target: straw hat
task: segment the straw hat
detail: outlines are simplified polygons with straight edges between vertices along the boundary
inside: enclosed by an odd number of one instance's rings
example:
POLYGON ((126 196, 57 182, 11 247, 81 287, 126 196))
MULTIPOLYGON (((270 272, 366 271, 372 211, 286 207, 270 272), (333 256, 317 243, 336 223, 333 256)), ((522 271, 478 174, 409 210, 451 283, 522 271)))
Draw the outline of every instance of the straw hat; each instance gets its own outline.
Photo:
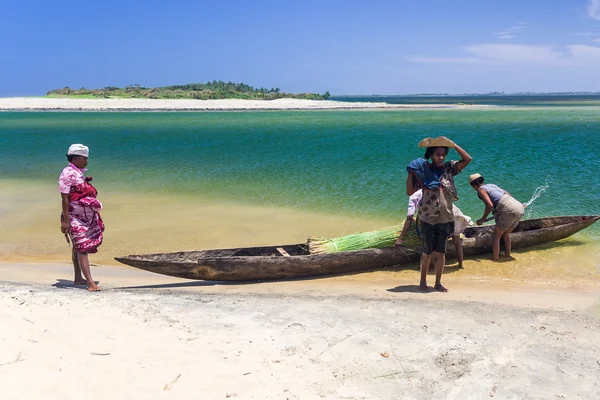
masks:
POLYGON ((420 141, 418 146, 423 148, 434 147, 444 147, 453 148, 455 147, 454 142, 453 142, 449 139, 443 136, 440 136, 436 138, 427 138, 420 141))
POLYGON ((475 180, 479 178, 483 178, 481 174, 477 173, 476 173, 469 176, 469 184, 470 184, 475 180))

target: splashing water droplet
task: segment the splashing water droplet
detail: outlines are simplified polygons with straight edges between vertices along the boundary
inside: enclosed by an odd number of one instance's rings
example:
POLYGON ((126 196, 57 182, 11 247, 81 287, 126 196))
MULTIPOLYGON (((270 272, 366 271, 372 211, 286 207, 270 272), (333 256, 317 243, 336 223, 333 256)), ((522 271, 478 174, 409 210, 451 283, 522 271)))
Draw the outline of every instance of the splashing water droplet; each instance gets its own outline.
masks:
POLYGON ((537 198, 539 198, 550 186, 553 182, 553 179, 550 177, 546 177, 545 182, 544 184, 536 188, 530 200, 523 204, 526 208, 526 215, 528 219, 531 216, 533 209, 531 206, 537 198))

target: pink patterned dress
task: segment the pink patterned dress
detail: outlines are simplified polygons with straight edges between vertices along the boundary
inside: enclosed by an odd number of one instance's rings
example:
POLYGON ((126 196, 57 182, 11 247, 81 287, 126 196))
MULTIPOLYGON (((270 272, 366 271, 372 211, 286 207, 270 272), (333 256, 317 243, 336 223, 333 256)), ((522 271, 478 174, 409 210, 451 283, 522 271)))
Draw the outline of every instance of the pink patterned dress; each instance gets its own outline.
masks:
POLYGON ((92 178, 85 178, 84 174, 85 170, 81 170, 70 162, 63 170, 59 177, 58 183, 60 192, 64 194, 69 194, 69 216, 71 228, 69 233, 74 246, 81 253, 96 253, 103 240, 104 225, 99 213, 102 208, 102 204, 96 199, 97 191, 89 182, 92 178))

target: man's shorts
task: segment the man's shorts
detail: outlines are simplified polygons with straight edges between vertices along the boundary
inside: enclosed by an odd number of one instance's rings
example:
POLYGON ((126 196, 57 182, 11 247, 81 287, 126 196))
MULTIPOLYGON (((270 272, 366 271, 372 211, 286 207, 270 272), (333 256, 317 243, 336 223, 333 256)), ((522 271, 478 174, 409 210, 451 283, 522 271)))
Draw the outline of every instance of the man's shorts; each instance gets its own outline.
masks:
POLYGON ((495 208, 494 213, 496 226, 503 230, 507 230, 510 228, 514 229, 518 224, 524 215, 524 205, 509 195, 505 194, 499 201, 495 208))
POLYGON ((448 239, 454 233, 454 222, 434 224, 430 224, 418 219, 417 226, 417 231, 422 243, 423 249, 422 248, 423 253, 430 255, 434 252, 446 253, 446 246, 448 239))

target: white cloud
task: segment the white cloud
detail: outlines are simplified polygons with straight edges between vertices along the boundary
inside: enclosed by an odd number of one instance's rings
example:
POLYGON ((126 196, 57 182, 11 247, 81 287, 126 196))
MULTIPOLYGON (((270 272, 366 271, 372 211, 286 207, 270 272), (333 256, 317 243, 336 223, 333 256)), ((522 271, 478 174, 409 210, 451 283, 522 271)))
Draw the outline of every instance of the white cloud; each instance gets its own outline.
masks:
POLYGON ((592 32, 577 32, 579 33, 574 33, 571 35, 576 36, 590 36, 596 34, 592 32))
POLYGON ((600 47, 595 46, 583 45, 571 45, 566 47, 568 47, 572 56, 576 59, 581 60, 600 60, 600 47))
POLYGON ((521 24, 503 30, 499 32, 494 33, 497 39, 501 39, 503 40, 510 39, 514 38, 524 27, 523 24, 521 24))
POLYGON ((542 64, 548 66, 583 65, 597 64, 600 59, 600 47, 584 45, 571 45, 560 51, 551 46, 542 46, 515 44, 480 44, 463 47, 466 56, 450 57, 412 56, 407 58, 410 62, 426 63, 469 64, 504 65, 542 64))
POLYGON ((473 57, 441 57, 419 56, 410 56, 406 58, 411 62, 420 63, 432 63, 455 64, 482 64, 486 61, 479 58, 473 57))
POLYGON ((594 42, 600 42, 600 38, 596 38, 598 39, 593 39, 594 42))
POLYGON ((600 20, 600 0, 590 0, 589 6, 588 10, 589 14, 592 18, 600 20))
POLYGON ((559 59, 561 54, 555 51, 549 46, 538 46, 511 44, 481 44, 479 45, 468 46, 463 49, 481 59, 496 62, 527 62, 542 63, 559 59))

